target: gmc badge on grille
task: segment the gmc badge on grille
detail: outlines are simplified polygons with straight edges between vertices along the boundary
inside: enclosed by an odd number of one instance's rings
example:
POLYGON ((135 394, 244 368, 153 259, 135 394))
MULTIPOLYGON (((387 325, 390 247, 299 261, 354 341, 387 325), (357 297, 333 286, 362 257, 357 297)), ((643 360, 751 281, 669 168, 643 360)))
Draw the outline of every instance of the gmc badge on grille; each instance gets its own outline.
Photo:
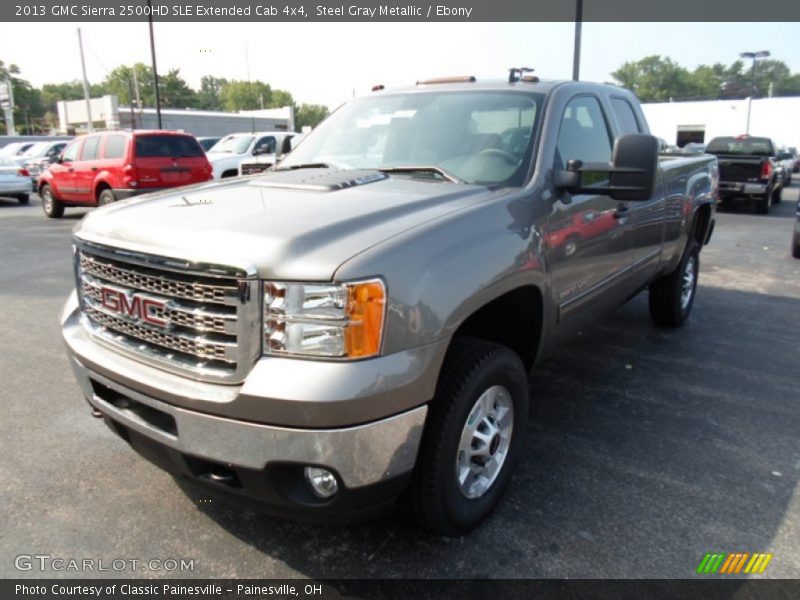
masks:
POLYGON ((154 312, 159 311, 162 315, 166 310, 168 304, 148 297, 131 293, 129 294, 115 288, 101 287, 101 303, 104 308, 117 314, 163 328, 168 327, 168 322, 158 317, 154 312))

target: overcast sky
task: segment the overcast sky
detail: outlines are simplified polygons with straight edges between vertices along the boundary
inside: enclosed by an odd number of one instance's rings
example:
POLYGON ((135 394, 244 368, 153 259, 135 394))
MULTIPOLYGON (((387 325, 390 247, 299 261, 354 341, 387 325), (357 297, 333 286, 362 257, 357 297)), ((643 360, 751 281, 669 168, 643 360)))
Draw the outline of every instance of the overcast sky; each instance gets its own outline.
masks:
MULTIPOLYGON (((247 79, 245 52, 249 52, 251 77, 290 91, 298 102, 321 103, 333 108, 353 95, 366 93, 373 84, 391 86, 412 84, 418 79, 435 76, 471 74, 481 78, 504 78, 510 66, 530 66, 543 78, 571 78, 572 68, 573 23, 273 23, 155 23, 159 72, 178 67, 189 84, 196 88, 204 74, 235 79, 247 79)), ((771 50, 772 56, 787 63, 794 72, 800 72, 800 23, 584 23, 581 79, 606 82, 621 63, 653 54, 667 55, 689 69, 701 64, 732 63, 741 51, 771 50)), ((121 64, 150 61, 147 23, 18 23, 0 25, 0 60, 20 66, 23 76, 35 85, 77 79, 81 76, 76 28, 82 28, 89 81, 100 82, 110 70, 121 64)))

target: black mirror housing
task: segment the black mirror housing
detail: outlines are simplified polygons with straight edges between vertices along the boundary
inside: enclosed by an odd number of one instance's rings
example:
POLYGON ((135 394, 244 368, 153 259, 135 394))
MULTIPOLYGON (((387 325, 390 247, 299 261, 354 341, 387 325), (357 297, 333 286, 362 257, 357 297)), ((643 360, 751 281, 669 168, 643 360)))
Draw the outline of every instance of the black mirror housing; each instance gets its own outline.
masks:
POLYGON ((584 163, 579 160, 568 160, 566 171, 555 171, 554 182, 557 188, 566 190, 574 194, 604 194, 621 201, 643 201, 653 197, 657 175, 659 143, 656 137, 645 134, 630 134, 618 138, 614 144, 612 163, 584 163), (604 172, 609 174, 609 183, 608 187, 598 186, 583 187, 582 176, 584 172, 604 172))
POLYGON ((611 197, 615 199, 639 201, 648 200, 654 196, 658 163, 658 141, 654 136, 642 134, 630 134, 619 138, 615 142, 613 157, 613 168, 610 178, 611 197))

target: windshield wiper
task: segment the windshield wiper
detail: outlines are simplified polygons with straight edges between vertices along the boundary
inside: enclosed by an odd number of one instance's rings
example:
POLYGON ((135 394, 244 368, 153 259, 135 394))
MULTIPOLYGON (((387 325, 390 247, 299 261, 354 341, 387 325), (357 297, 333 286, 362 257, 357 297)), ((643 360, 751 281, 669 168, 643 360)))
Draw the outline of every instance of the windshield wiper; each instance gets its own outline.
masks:
POLYGON ((380 167, 376 170, 386 173, 433 173, 452 183, 464 183, 464 181, 456 176, 441 168, 436 166, 395 166, 393 167, 380 167))
POLYGON ((304 169, 321 168, 328 169, 332 167, 329 164, 321 162, 315 163, 304 163, 292 165, 277 167, 273 170, 278 171, 295 170, 304 169))

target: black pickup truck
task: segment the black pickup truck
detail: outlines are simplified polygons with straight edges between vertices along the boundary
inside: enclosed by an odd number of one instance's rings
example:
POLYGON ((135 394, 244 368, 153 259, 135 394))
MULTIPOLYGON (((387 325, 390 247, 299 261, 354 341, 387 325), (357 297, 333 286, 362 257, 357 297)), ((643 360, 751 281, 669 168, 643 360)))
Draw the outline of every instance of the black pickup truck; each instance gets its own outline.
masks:
POLYGON ((729 206, 735 197, 744 197, 755 201, 757 210, 761 214, 767 214, 771 206, 780 202, 784 182, 778 167, 778 153, 774 142, 768 138, 743 135, 735 137, 718 137, 711 140, 706 149, 706 153, 717 156, 719 163, 719 195, 723 206, 729 206))

